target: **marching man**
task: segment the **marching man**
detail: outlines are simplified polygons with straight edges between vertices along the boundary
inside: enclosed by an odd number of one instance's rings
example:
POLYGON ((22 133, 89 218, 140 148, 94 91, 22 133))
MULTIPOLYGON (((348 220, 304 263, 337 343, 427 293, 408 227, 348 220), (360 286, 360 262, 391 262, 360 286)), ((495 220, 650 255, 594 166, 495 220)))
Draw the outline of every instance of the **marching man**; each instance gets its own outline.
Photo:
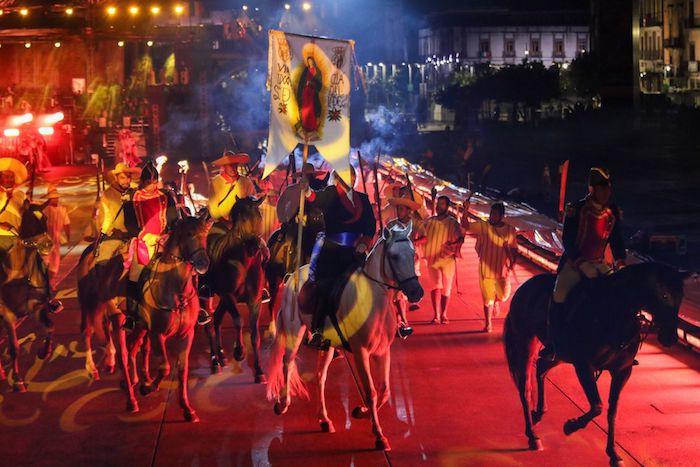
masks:
POLYGON ((51 187, 47 194, 48 204, 43 211, 47 218, 47 222, 48 232, 53 244, 49 257, 48 267, 51 286, 55 290, 57 284, 55 283, 57 274, 60 266, 60 251, 61 245, 67 242, 70 238, 70 221, 65 206, 59 205, 59 193, 55 187, 51 187))
POLYGON ((476 235, 476 249, 479 260, 479 283, 484 304, 485 325, 483 331, 492 332, 492 319, 495 308, 497 316, 500 311, 500 303, 507 301, 510 295, 510 285, 507 275, 508 271, 512 269, 516 261, 517 243, 515 229, 510 225, 503 222, 505 207, 503 203, 497 202, 492 205, 488 221, 477 219, 474 223, 469 222, 468 212, 470 204, 469 198, 464 202, 464 209, 461 224, 465 232, 470 232, 476 235))
POLYGON ((237 198, 244 198, 255 195, 255 186, 248 176, 239 175, 238 170, 239 165, 249 163, 249 156, 244 153, 234 153, 231 151, 225 151, 222 157, 214 161, 212 165, 220 167, 220 173, 212 179, 210 187, 210 198, 208 204, 209 211, 212 218, 216 220, 221 218, 228 219, 231 210, 237 198))

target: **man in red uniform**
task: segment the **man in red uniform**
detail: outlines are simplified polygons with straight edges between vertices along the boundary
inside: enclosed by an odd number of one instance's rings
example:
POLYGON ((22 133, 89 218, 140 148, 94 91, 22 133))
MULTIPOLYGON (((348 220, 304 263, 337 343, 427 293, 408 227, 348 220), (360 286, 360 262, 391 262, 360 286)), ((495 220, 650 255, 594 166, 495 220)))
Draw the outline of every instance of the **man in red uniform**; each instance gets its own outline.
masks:
POLYGON ((150 160, 142 169, 139 188, 133 194, 130 200, 125 200, 124 213, 126 227, 136 238, 133 245, 134 252, 131 263, 127 285, 127 321, 124 327, 128 329, 134 329, 138 299, 138 279, 143 269, 157 253, 160 240, 169 230, 178 217, 175 199, 171 191, 159 188, 159 174, 154 164, 150 160))
MULTIPOLYGON (((589 194, 583 199, 568 205, 566 209, 562 237, 564 252, 560 261, 549 313, 549 324, 550 330, 557 325, 561 314, 561 309, 570 291, 585 278, 591 279, 611 273, 613 269, 605 260, 605 248, 610 245, 616 268, 624 267, 626 254, 622 233, 619 210, 611 201, 611 176, 605 168, 592 167, 589 176, 589 194)), ((550 341, 540 353, 540 357, 551 360, 555 357, 550 336, 550 341)))

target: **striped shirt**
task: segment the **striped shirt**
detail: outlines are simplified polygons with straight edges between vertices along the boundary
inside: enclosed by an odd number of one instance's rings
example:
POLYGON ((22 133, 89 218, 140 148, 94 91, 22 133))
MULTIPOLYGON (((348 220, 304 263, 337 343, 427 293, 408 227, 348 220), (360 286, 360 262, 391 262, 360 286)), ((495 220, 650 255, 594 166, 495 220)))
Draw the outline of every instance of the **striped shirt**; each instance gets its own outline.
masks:
POLYGON ((269 203, 267 197, 260 206, 260 210, 262 217, 262 236, 263 240, 267 242, 270 236, 273 232, 279 228, 280 224, 279 220, 278 220, 276 207, 269 203))
POLYGON ((457 220, 454 216, 448 214, 443 216, 432 216, 425 221, 424 227, 427 239, 424 248, 424 255, 429 266, 435 266, 439 261, 456 257, 458 253, 460 244, 463 238, 460 226, 457 220), (447 251, 448 248, 453 251, 447 251))
POLYGON ((464 227, 478 238, 475 246, 479 260, 479 269, 481 277, 486 278, 502 278, 506 276, 505 272, 506 262, 510 256, 508 254, 508 248, 514 254, 517 250, 517 246, 516 233, 514 227, 506 223, 502 223, 498 226, 493 225, 486 221, 478 219, 473 223, 464 222, 464 227))

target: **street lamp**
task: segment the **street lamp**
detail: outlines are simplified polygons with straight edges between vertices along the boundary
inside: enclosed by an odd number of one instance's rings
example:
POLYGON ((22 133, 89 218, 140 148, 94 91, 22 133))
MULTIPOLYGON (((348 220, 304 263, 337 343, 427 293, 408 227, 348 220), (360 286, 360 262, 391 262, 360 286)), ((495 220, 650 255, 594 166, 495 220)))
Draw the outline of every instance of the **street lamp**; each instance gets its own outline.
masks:
POLYGON ((61 46, 61 42, 58 41, 54 43, 54 47, 56 48, 60 48, 61 46))
POLYGON ((113 16, 115 15, 117 11, 116 7, 112 6, 108 6, 106 10, 108 16, 113 16))
POLYGON ((67 16, 72 16, 74 12, 73 8, 69 7, 67 8, 66 8, 65 12, 67 16))
POLYGON ((243 5, 242 7, 243 11, 247 11, 248 10, 248 6, 247 5, 243 5))
POLYGON ((129 12, 131 15, 135 15, 138 14, 139 10, 140 9, 136 6, 132 6, 130 7, 129 8, 129 12))
POLYGON ((174 8, 175 13, 178 15, 182 15, 184 11, 184 7, 181 5, 176 5, 174 8))
POLYGON ((121 48, 122 47, 124 47, 124 41, 118 41, 117 45, 121 48))
POLYGON ((20 15, 23 16, 27 16, 29 12, 27 8, 23 8, 21 9, 20 10, 20 15))
POLYGON ((285 10, 289 10, 291 9, 291 5, 289 4, 285 4, 284 6, 285 10))
POLYGON ((31 48, 31 42, 26 42, 24 45, 27 49, 31 48))
POLYGON ((151 9, 151 13, 154 15, 158 15, 160 12, 160 7, 158 6, 152 6, 151 9))
POLYGON ((311 3, 309 2, 303 2, 302 7, 303 10, 305 11, 309 11, 312 7, 311 3))
POLYGON ((152 40, 148 40, 150 41, 146 41, 148 42, 146 43, 148 47, 152 47, 153 46, 153 42, 152 40))

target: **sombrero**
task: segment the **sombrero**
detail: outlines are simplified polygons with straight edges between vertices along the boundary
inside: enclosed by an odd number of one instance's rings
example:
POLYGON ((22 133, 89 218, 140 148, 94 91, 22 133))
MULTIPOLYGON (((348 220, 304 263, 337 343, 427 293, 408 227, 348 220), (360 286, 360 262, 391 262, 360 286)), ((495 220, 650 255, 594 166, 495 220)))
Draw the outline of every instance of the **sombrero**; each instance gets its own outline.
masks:
POLYGON ((388 199, 388 203, 394 206, 405 206, 412 210, 417 211, 420 209, 421 205, 420 203, 409 198, 401 197, 392 197, 388 199))
POLYGON ((51 186, 45 196, 45 199, 50 199, 59 198, 60 196, 59 192, 55 186, 51 186))
POLYGON ((2 157, 0 160, 0 172, 9 171, 13 172, 15 175, 15 183, 20 184, 24 182, 28 177, 27 169, 24 164, 16 158, 8 157, 2 157))
POLYGON ((245 164, 249 163, 250 159, 249 155, 245 153, 234 153, 231 151, 225 151, 222 157, 212 162, 212 165, 221 167, 222 166, 237 164, 245 164))
POLYGON ((110 172, 115 176, 121 173, 130 174, 140 174, 141 170, 140 168, 135 167, 131 167, 124 163, 118 163, 112 171, 110 172))
POLYGON ((395 197, 394 194, 394 190, 403 188, 405 185, 399 182, 390 182, 385 185, 382 191, 382 194, 384 198, 390 198, 395 197))

